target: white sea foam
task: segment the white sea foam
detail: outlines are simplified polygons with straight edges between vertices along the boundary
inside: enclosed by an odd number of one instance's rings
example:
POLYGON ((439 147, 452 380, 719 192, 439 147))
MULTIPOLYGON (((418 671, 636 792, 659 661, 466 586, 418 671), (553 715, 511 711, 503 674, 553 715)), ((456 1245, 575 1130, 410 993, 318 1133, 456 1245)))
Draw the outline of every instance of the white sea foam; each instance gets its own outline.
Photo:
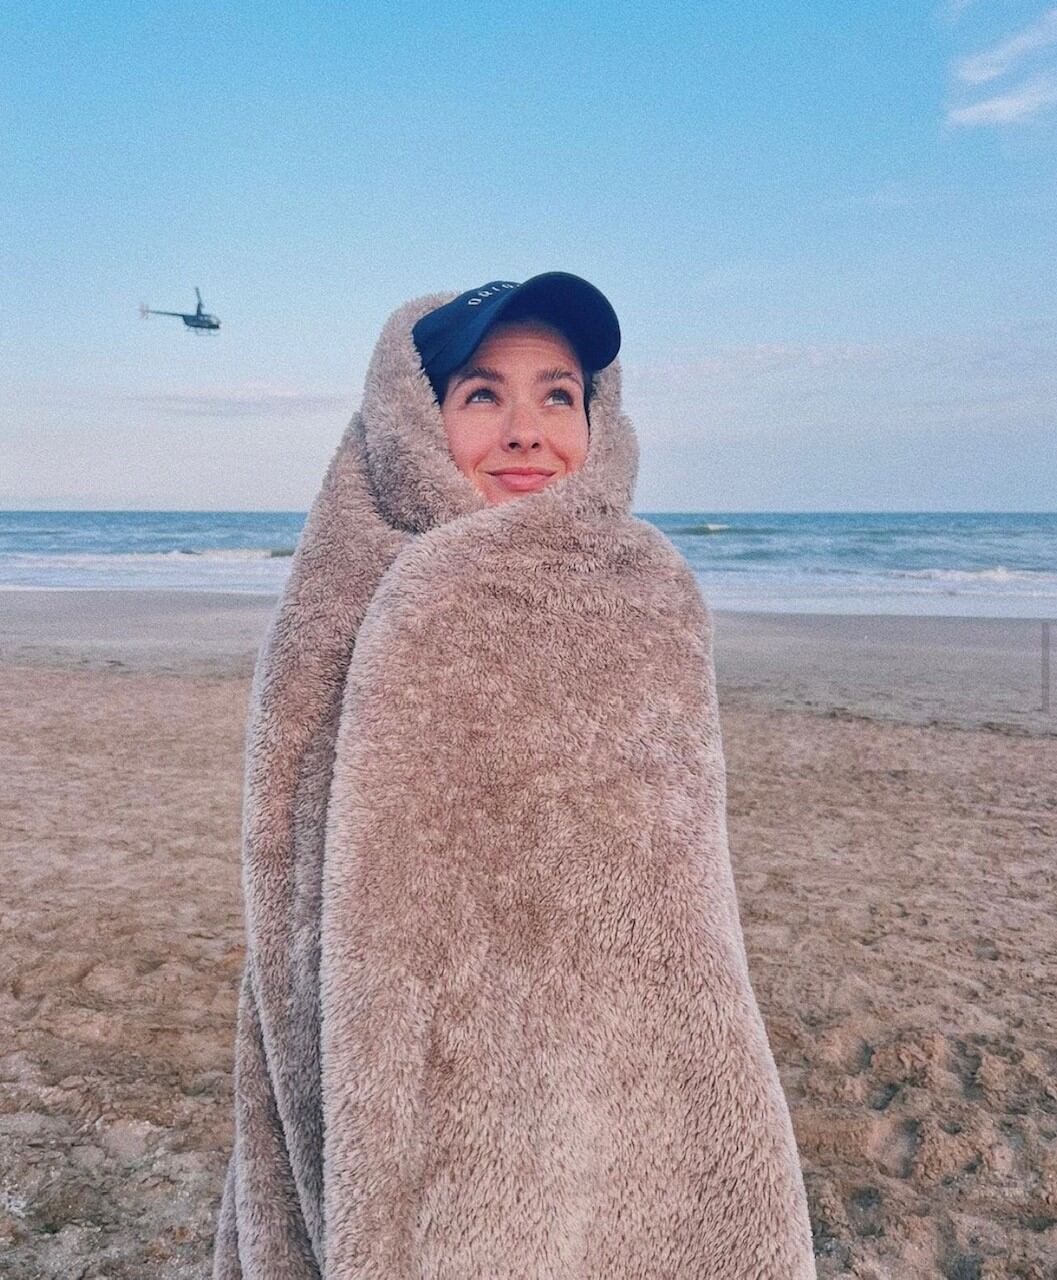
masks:
POLYGON ((280 590, 292 564, 290 554, 284 549, 276 553, 263 548, 237 549, 215 548, 192 552, 175 549, 159 552, 81 553, 0 553, 0 587, 11 589, 75 589, 82 588, 215 590, 272 594, 280 590))
POLYGON ((970 582, 1008 582, 1057 583, 1057 574, 1034 569, 1014 570, 1001 565, 972 570, 937 568, 910 570, 890 570, 890 574, 897 577, 925 579, 932 581, 970 582))

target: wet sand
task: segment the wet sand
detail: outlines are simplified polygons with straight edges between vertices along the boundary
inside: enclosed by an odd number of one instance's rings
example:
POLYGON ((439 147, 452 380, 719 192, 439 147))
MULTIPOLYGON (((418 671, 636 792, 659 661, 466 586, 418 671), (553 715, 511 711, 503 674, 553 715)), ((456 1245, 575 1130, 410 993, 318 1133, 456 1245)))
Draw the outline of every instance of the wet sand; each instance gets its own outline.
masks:
MULTIPOLYGON (((1057 868, 1057 736, 1031 707, 1032 625, 908 619, 861 620, 717 614, 716 637, 733 858, 752 976, 791 1106, 803 1160, 821 1277, 1053 1280, 1057 1273, 1057 868)), ((243 942, 238 860, 243 728, 254 652, 274 603, 266 598, 138 592, 0 592, 0 859, 4 978, 0 988, 0 1273, 23 1280, 204 1277, 231 1134, 231 1048, 243 942)))
MULTIPOLYGON (((736 613, 715 612, 715 661, 721 689, 730 697, 746 696, 759 706, 843 712, 906 722, 1001 727, 1037 733, 1057 732, 1057 673, 1051 715, 1041 713, 1041 623, 1034 620, 736 613)), ((243 594, 164 591, 0 591, 0 663, 181 674, 251 675, 256 648, 276 603, 274 597, 243 594)), ((1057 669, 1057 625, 1053 626, 1054 664, 1057 669)))

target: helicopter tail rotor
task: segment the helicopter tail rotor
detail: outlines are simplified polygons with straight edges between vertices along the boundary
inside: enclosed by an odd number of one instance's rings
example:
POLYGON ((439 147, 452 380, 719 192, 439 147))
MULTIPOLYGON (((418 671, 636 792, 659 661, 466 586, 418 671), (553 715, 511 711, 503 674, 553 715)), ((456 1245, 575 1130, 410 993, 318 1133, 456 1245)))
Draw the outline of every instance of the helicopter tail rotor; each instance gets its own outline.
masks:
POLYGON ((143 319, 147 319, 151 313, 148 305, 145 301, 140 304, 140 317, 143 319))

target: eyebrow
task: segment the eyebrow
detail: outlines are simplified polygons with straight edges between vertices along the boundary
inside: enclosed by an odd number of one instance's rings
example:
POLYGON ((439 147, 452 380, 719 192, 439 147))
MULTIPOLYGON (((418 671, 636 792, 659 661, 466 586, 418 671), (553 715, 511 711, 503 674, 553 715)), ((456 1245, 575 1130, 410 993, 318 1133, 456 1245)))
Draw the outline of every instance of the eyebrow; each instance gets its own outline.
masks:
POLYGON ((578 386, 582 386, 581 380, 571 371, 560 367, 557 367, 537 374, 536 382, 541 383, 562 380, 569 380, 578 386))
POLYGON ((449 389, 453 389, 466 381, 477 378, 498 383, 506 382, 504 376, 497 370, 481 365, 475 365, 459 373, 449 389))
MULTIPOLYGON (((481 365, 474 365, 464 370, 456 376, 449 390, 453 390, 466 381, 477 379, 505 384, 506 378, 496 369, 481 365)), ((575 385, 583 387, 581 381, 571 370, 559 367, 540 372, 536 377, 536 383, 543 383, 570 379, 575 385)))

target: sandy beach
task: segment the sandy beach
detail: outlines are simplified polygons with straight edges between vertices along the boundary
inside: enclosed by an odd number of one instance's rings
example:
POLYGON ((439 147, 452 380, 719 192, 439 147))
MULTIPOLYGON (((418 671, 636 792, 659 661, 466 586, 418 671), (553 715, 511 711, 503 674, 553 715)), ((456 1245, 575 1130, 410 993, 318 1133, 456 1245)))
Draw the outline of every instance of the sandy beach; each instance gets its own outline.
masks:
MULTIPOLYGON (((1057 713, 1042 714, 1038 622, 716 614, 716 655, 728 773, 731 846, 752 977, 790 1103, 806 1175, 820 1277, 1054 1280, 1057 1275, 1057 869, 1057 713)), ((4 975, 0 1005, 0 1274, 21 1280, 205 1277, 231 1135, 231 1072, 236 993, 243 957, 238 852, 243 734, 253 657, 274 603, 269 597, 156 592, 0 592, 0 855, 4 975)))

